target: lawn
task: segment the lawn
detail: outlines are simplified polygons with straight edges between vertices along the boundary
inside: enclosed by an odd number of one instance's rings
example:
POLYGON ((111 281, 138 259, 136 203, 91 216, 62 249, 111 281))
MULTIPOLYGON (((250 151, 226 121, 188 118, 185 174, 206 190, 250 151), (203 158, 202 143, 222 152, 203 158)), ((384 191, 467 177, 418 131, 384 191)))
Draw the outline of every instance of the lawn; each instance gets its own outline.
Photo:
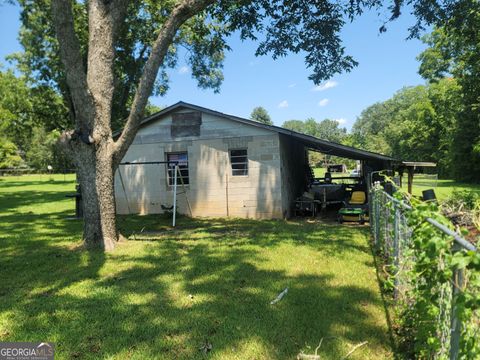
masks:
MULTIPOLYGON (((440 201, 444 200, 450 196, 454 190, 465 191, 472 191, 480 193, 480 184, 475 184, 453 181, 455 180, 440 179, 436 181, 425 177, 421 174, 415 174, 412 189, 413 195, 421 196, 423 190, 434 189, 436 196, 440 201)), ((403 188, 406 192, 407 186, 407 176, 403 176, 402 181, 403 188)))
POLYGON ((357 344, 368 341, 347 359, 391 359, 392 355, 384 305, 381 298, 370 248, 368 228, 303 221, 201 220, 180 218, 178 229, 169 228, 170 220, 156 216, 129 216, 119 218, 120 230, 132 240, 120 244, 114 253, 82 250, 81 245, 81 222, 67 219, 73 212, 73 200, 64 197, 75 188, 73 178, 24 176, 0 179, 0 341, 54 341, 58 359, 151 359, 294 359, 300 351, 312 354, 322 338, 321 359, 341 359, 357 344), (289 290, 283 299, 274 305, 269 303, 287 286, 289 290), (162 231, 162 235, 148 236, 142 229, 162 231), (206 344, 212 347, 205 355, 206 344))

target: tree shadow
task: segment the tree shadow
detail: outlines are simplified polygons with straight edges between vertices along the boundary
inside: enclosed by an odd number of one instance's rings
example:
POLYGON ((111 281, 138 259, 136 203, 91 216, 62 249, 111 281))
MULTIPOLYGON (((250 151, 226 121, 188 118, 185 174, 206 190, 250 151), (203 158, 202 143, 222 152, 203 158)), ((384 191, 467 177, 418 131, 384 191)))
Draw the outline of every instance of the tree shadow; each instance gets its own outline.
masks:
MULTIPOLYGON (((197 220, 180 217, 178 230, 168 230, 154 241, 130 241, 120 245, 114 253, 106 255, 98 251, 86 251, 66 246, 55 246, 56 242, 38 241, 33 248, 30 242, 4 250, 1 263, 1 280, 7 291, 1 294, 0 313, 10 313, 0 325, 0 338, 7 340, 27 341, 43 339, 56 342, 59 358, 159 358, 164 359, 243 358, 292 359, 302 350, 314 349, 321 338, 325 339, 320 352, 322 358, 335 359, 346 353, 350 345, 369 339, 373 349, 358 350, 358 359, 378 355, 377 348, 388 349, 389 337, 382 325, 372 321, 371 306, 382 306, 377 292, 350 281, 340 284, 333 274, 300 271, 293 273, 271 263, 268 255, 287 242, 301 250, 307 248, 339 259, 367 251, 369 247, 349 240, 357 229, 345 227, 326 228, 313 224, 281 221, 225 220, 197 220), (278 303, 270 306, 270 301, 287 286, 290 292, 278 303), (213 345, 210 353, 204 354, 205 343, 213 345)), ((145 226, 169 229, 169 219, 161 221, 147 217, 130 217, 119 219, 126 232, 145 226)), ((64 230, 57 228, 51 231, 54 238, 64 231, 68 233, 70 224, 64 230)))

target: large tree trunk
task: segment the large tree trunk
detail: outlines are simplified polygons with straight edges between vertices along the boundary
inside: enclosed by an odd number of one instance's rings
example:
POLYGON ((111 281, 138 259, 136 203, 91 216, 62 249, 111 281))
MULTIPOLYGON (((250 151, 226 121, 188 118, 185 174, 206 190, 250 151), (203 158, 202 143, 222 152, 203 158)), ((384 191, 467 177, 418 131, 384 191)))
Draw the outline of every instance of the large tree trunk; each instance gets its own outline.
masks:
POLYGON ((83 62, 78 39, 75 32, 71 0, 52 0, 52 9, 61 56, 65 69, 67 82, 72 99, 75 122, 75 130, 67 134, 63 139, 76 164, 78 177, 81 187, 84 205, 84 242, 89 247, 101 247, 107 250, 113 250, 119 237, 116 228, 114 188, 114 172, 132 142, 139 127, 148 99, 153 89, 158 70, 178 29, 190 18, 210 4, 214 0, 182 0, 175 5, 168 19, 162 27, 152 47, 151 53, 141 76, 125 127, 117 140, 113 141, 111 126, 112 101, 114 89, 114 77, 113 66, 115 55, 115 39, 126 12, 128 0, 89 0, 89 34, 87 68, 83 62))
POLYGON ((112 146, 106 140, 94 145, 88 145, 81 143, 77 143, 74 155, 77 165, 77 175, 81 187, 84 210, 84 234, 83 234, 85 245, 89 247, 100 247, 106 250, 113 250, 118 239, 118 234, 116 228, 116 218, 114 188, 114 172, 112 146))

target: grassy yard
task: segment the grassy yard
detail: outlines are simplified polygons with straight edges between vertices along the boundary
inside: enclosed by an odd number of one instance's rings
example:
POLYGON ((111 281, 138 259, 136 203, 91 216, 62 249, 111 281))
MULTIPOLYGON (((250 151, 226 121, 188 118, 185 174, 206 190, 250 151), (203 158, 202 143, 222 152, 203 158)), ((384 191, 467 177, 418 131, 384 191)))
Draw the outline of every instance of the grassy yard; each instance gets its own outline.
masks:
MULTIPOLYGON (((472 184, 454 181, 454 180, 439 179, 438 181, 433 181, 430 179, 426 179, 420 174, 416 174, 414 177, 413 185, 412 189, 413 195, 420 196, 422 195, 422 191, 428 189, 434 189, 437 197, 440 201, 445 199, 452 195, 453 190, 466 191, 472 191, 480 193, 480 184, 472 184)), ((407 186, 407 176, 404 176, 402 180, 403 188, 406 192, 407 186)))
POLYGON ((24 176, 0 179, 0 341, 52 341, 56 343, 58 359, 261 359, 294 359, 300 351, 313 354, 321 338, 320 359, 341 359, 358 343, 369 341, 351 355, 349 359, 392 359, 388 328, 368 242, 369 234, 367 227, 328 225, 303 221, 197 220, 181 218, 175 231, 168 226, 170 220, 152 216, 122 217, 118 223, 126 236, 136 233, 135 239, 122 243, 113 253, 105 254, 99 251, 85 251, 80 246, 81 222, 65 219, 73 214, 73 200, 64 197, 75 188, 73 178, 53 177, 24 176), (139 235, 142 228, 163 231, 162 235, 148 237, 139 235), (269 303, 287 286, 288 294, 274 306, 269 303), (212 350, 205 355, 204 344, 211 344, 212 350))

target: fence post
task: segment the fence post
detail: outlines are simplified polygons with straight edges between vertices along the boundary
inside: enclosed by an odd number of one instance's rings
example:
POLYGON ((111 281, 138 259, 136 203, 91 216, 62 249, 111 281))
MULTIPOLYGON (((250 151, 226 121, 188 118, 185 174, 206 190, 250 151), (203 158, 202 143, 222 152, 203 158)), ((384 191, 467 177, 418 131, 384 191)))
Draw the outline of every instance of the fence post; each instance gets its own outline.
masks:
POLYGON ((398 205, 393 201, 393 206, 394 222, 393 227, 394 237, 393 241, 394 249, 394 269, 395 273, 394 282, 394 298, 397 299, 398 295, 398 286, 399 282, 398 277, 400 260, 399 229, 399 212, 398 205))
POLYGON ((374 194, 375 204, 374 202, 375 208, 375 245, 377 251, 379 248, 379 235, 380 231, 379 216, 379 201, 378 190, 374 190, 374 194))
POLYGON ((463 269, 456 269, 453 274, 453 289, 452 293, 451 322, 451 328, 450 351, 450 360, 457 360, 459 355, 460 348, 461 326, 461 322, 457 316, 457 309, 456 300, 464 284, 464 273, 463 269))

